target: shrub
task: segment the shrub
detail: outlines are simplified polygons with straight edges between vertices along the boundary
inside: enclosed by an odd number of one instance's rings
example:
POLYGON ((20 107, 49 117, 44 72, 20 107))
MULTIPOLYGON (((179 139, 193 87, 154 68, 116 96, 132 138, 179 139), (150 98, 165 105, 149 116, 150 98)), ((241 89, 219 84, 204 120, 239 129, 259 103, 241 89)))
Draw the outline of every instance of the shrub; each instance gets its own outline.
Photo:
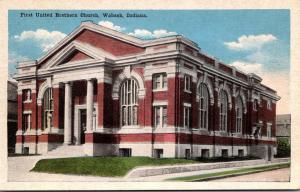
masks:
POLYGON ((276 157, 290 157, 290 146, 289 142, 287 138, 278 138, 277 141, 277 153, 276 157))

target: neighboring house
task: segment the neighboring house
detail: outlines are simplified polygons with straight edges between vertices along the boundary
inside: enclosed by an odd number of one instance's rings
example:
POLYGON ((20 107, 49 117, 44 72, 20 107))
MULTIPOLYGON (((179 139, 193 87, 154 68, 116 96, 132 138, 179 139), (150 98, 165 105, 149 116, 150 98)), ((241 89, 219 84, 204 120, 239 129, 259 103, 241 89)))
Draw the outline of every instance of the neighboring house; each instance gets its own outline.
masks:
POLYGON ((202 52, 196 43, 180 35, 152 40, 142 40, 98 25, 91 22, 83 22, 80 26, 38 60, 32 61, 20 62, 17 68, 19 73, 15 76, 18 82, 18 99, 19 111, 16 153, 46 153, 54 148, 60 148, 63 144, 66 149, 68 145, 81 145, 86 155, 95 156, 105 156, 109 155, 132 156, 174 157, 182 158, 199 157, 256 155, 266 158, 272 158, 276 144, 275 131, 276 103, 280 98, 273 89, 261 84, 262 79, 254 74, 246 74, 237 70, 202 52))
POLYGON ((284 138, 288 139, 288 140, 290 144, 291 128, 291 114, 281 114, 276 116, 276 137, 279 138, 284 138))
POLYGON ((16 136, 17 128, 18 111, 17 100, 17 83, 15 80, 11 79, 9 79, 7 83, 7 93, 8 103, 7 107, 8 107, 7 120, 7 124, 8 144, 8 152, 10 153, 14 153, 15 151, 16 136))

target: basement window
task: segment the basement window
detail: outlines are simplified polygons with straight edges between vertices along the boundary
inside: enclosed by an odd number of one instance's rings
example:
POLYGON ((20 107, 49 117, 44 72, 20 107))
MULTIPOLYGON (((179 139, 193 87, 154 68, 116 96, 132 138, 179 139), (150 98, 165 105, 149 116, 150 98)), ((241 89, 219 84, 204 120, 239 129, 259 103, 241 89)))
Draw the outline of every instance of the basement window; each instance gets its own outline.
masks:
POLYGON ((131 157, 132 156, 132 152, 131 148, 120 148, 119 151, 119 156, 122 157, 131 157))
POLYGON ((222 149, 221 154, 222 152, 222 157, 228 157, 228 149, 222 149))
POLYGON ((243 149, 239 149, 238 152, 238 157, 243 157, 244 155, 244 150, 243 149))
POLYGON ((201 157, 204 158, 209 158, 209 149, 201 149, 201 157))
POLYGON ((154 157, 157 158, 162 158, 163 156, 163 149, 154 149, 154 157))

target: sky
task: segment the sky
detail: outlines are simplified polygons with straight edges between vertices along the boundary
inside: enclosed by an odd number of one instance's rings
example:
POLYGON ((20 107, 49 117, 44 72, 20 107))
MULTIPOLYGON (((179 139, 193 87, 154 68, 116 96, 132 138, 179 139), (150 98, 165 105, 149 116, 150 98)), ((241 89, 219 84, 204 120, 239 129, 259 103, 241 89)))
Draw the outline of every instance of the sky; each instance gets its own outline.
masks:
POLYGON ((27 11, 23 10, 9 10, 9 63, 8 67, 10 75, 16 72, 15 66, 18 61, 32 60, 37 59, 43 55, 64 37, 73 31, 82 21, 91 20, 96 23, 133 36, 143 39, 151 39, 168 36, 177 35, 182 35, 198 44, 202 51, 217 58, 226 64, 233 66, 246 73, 255 73, 259 75, 263 78, 263 83, 276 90, 281 99, 277 104, 277 113, 290 113, 289 106, 289 92, 290 48, 290 14, 288 10, 161 10, 157 11, 151 10, 83 10, 79 11, 65 10, 50 10, 46 11, 34 10, 27 11), (77 14, 78 17, 55 17, 55 13, 66 14, 77 14), (123 14, 121 18, 104 17, 105 13, 123 14), (134 14, 143 14, 147 17, 134 18, 130 17, 126 17, 127 13, 134 14), (39 17, 35 14, 52 13, 52 17, 39 17), (93 14, 93 17, 88 17, 88 14, 93 14), (86 14, 81 16, 81 13, 86 14))

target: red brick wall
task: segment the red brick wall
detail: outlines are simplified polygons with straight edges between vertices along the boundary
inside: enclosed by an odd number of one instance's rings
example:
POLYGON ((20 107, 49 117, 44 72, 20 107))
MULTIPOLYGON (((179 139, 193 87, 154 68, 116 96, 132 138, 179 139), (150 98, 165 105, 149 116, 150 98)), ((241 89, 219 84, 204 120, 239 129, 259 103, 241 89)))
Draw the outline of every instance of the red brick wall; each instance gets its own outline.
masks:
POLYGON ((32 100, 31 111, 32 109, 31 120, 32 121, 31 128, 33 129, 37 129, 37 93, 32 93, 31 96, 32 100))
POLYGON ((160 91, 158 92, 153 92, 153 100, 168 100, 168 91, 160 91))
POLYGON ((42 127, 42 106, 38 106, 37 109, 37 126, 40 130, 42 127))
POLYGON ((97 96, 98 108, 98 126, 107 128, 112 127, 113 123, 113 118, 114 116, 111 110, 112 108, 112 97, 111 99, 112 93, 112 85, 108 83, 107 83, 102 82, 98 83, 98 92, 97 96))
POLYGON ((22 130, 22 125, 23 127, 22 123, 23 109, 24 111, 23 106, 23 98, 22 94, 18 94, 17 99, 18 97, 18 130, 22 130))
POLYGON ((92 59, 91 57, 82 52, 75 50, 77 51, 75 51, 67 58, 63 61, 61 62, 64 63, 70 62, 83 60, 88 59, 92 59))
POLYGON ((168 104, 167 108, 168 124, 169 126, 173 126, 176 125, 175 119, 176 109, 176 98, 177 91, 175 91, 176 85, 176 77, 171 77, 173 78, 168 78, 168 87, 167 96, 168 104))
POLYGON ((73 39, 82 42, 87 43, 95 47, 100 48, 116 56, 120 56, 130 54, 143 52, 144 48, 139 47, 113 38, 88 30, 83 30, 78 36, 73 39))
POLYGON ((219 69, 220 69, 225 72, 229 74, 232 74, 232 68, 229 67, 224 64, 220 63, 219 65, 219 69))
MULTIPOLYGON (((153 99, 152 90, 152 80, 147 80, 149 81, 145 81, 145 85, 146 93, 144 101, 144 117, 145 115, 144 121, 144 125, 147 126, 152 126, 152 118, 153 120, 152 113, 152 103, 153 99)), ((141 115, 140 113, 139 115, 141 115)))
POLYGON ((196 102, 197 83, 196 82, 191 84, 191 92, 192 90, 190 101, 192 107, 191 108, 191 126, 189 127, 194 128, 198 128, 199 126, 198 122, 199 118, 198 116, 199 112, 198 105, 199 103, 196 102))
POLYGON ((54 109, 53 110, 53 127, 58 128, 59 128, 59 124, 60 114, 59 115, 60 108, 59 110, 60 104, 59 99, 61 95, 60 94, 60 89, 58 88, 53 88, 53 103, 54 101, 53 105, 54 109))

